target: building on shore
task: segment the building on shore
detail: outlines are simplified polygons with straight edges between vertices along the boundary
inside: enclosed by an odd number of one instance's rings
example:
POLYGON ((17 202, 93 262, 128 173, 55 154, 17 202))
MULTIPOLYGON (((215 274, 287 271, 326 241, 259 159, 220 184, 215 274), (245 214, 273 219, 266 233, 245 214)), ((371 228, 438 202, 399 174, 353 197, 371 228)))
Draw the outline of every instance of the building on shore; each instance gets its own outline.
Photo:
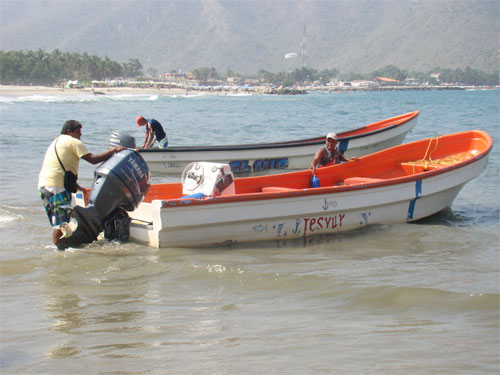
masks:
POLYGON ((381 85, 377 82, 369 80, 355 80, 350 82, 352 87, 356 88, 375 89, 379 88, 380 86, 381 85))
POLYGON ((396 86, 401 84, 402 83, 398 80, 386 77, 376 77, 375 80, 376 83, 377 81, 380 85, 381 86, 396 86))

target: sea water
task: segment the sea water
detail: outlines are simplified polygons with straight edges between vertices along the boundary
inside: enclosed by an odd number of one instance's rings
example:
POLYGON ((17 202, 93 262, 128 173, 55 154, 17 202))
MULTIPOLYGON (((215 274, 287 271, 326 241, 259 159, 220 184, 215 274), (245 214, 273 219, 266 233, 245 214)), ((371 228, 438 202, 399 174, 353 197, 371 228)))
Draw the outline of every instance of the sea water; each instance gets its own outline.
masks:
MULTIPOLYGON (((500 193, 499 189, 500 91, 470 91, 433 91, 310 93, 296 96, 228 95, 169 96, 159 91, 158 95, 117 95, 0 97, 0 223, 1 291, 0 374, 9 374, 381 374, 499 374, 499 267, 500 193), (51 243, 51 230, 37 191, 37 178, 46 149, 68 118, 83 123, 82 140, 93 154, 106 150, 111 132, 129 133, 141 146, 145 130, 135 127, 136 116, 154 117, 163 124, 171 145, 204 145, 293 140, 351 129, 415 110, 420 111, 416 128, 406 137, 405 142, 471 129, 485 129, 495 141, 486 170, 462 189, 450 209, 417 223, 375 226, 351 233, 318 237, 297 241, 273 241, 215 249, 168 248, 157 249, 142 245, 96 242, 83 249, 58 252, 51 243)), ((83 186, 90 187, 95 167, 81 160, 79 179, 83 186)))

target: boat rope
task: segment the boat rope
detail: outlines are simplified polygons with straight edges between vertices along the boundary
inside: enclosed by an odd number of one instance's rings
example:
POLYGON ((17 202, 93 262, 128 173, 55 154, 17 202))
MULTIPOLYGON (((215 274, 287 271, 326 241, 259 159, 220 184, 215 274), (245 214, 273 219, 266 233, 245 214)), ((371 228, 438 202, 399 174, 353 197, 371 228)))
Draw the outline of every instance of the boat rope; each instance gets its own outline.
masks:
POLYGON ((429 141, 426 151, 423 158, 415 161, 409 161, 408 164, 412 164, 413 166, 413 174, 415 174, 415 165, 418 164, 424 164, 424 168, 428 167, 429 162, 432 162, 431 154, 437 149, 439 137, 431 137, 429 141), (436 141, 435 146, 431 153, 429 155, 429 160, 427 160, 427 156, 429 152, 432 142, 435 138, 436 141))
POLYGON ((432 137, 431 139, 430 137, 429 143, 427 147, 427 149, 423 158, 422 161, 426 162, 427 156, 433 140, 435 139, 436 141, 435 146, 431 153, 429 155, 429 161, 432 161, 432 159, 431 157, 433 152, 437 149, 439 138, 440 137, 432 137))
POLYGON ((451 165, 456 164, 463 161, 468 159, 473 156, 470 152, 464 152, 452 155, 439 159, 433 160, 432 157, 433 152, 437 149, 439 137, 434 137, 430 139, 425 153, 423 159, 412 161, 406 162, 413 165, 413 174, 415 174, 415 168, 417 164, 423 164, 424 170, 428 168, 431 163, 433 167, 434 166, 438 166, 442 167, 451 165), (429 153, 433 140, 435 140, 435 145, 431 152, 429 153))

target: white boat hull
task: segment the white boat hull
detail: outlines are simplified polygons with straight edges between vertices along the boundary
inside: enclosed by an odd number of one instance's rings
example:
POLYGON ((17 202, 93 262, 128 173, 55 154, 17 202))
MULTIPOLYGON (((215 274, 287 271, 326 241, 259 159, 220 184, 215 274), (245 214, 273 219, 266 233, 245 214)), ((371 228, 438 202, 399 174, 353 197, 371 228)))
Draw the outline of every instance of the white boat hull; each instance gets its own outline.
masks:
MULTIPOLYGON (((225 164, 229 164, 233 172, 256 172, 270 170, 296 170, 308 168, 315 152, 324 144, 324 140, 315 142, 295 142, 288 144, 275 144, 269 147, 263 145, 208 146, 186 147, 170 147, 164 150, 155 149, 151 150, 141 150, 141 155, 145 160, 150 170, 153 175, 164 174, 175 174, 180 175, 186 166, 192 162, 203 161, 225 164)), ((347 158, 364 156, 386 148, 401 144, 405 136, 418 124, 416 115, 409 120, 399 125, 366 133, 344 138, 339 134, 339 146, 347 158)))
POLYGON ((151 203, 142 203, 137 210, 129 214, 133 220, 130 230, 131 239, 157 247, 192 247, 240 242, 289 239, 329 233, 335 233, 355 230, 371 224, 388 224, 414 221, 434 214, 450 206, 463 185, 480 174, 487 164, 487 156, 463 167, 444 173, 408 182, 377 187, 363 186, 363 189, 343 191, 340 185, 337 190, 323 194, 271 199, 198 205, 189 205, 190 199, 171 207, 166 206, 164 201, 156 200, 151 203))

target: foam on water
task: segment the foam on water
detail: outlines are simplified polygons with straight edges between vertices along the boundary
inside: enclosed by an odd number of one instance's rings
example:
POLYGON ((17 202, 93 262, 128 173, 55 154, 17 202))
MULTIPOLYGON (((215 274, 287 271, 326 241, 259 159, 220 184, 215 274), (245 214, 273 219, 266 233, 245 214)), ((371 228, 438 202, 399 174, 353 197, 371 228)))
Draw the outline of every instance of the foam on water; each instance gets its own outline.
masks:
POLYGON ((10 223, 16 221, 20 221, 24 219, 22 215, 12 212, 12 209, 17 209, 14 207, 10 207, 2 205, 1 207, 0 205, 0 226, 1 224, 10 223))
MULTIPOLYGON (((89 93, 90 94, 66 95, 63 94, 59 95, 41 95, 19 96, 0 96, 0 104, 25 103, 74 103, 95 102, 118 101, 155 101, 161 98, 176 97, 176 95, 144 94, 118 94, 96 95, 89 93)), ((190 95, 194 97, 199 95, 190 95)))

